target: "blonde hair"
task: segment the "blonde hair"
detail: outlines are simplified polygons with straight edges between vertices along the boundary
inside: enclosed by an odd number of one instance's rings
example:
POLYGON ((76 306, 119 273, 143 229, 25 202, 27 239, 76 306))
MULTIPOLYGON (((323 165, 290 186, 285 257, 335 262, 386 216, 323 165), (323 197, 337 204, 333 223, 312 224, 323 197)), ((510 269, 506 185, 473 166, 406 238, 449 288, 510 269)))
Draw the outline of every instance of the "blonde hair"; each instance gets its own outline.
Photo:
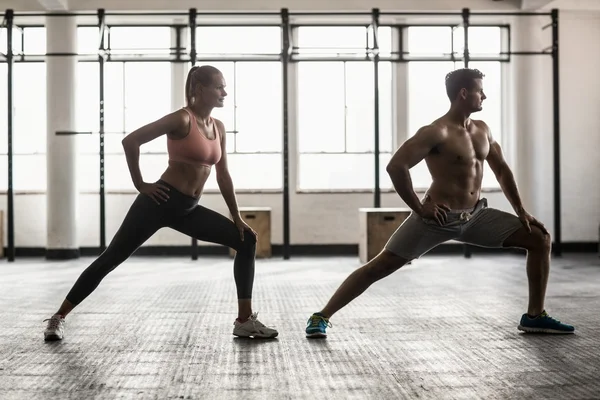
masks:
POLYGON ((204 65, 202 66, 193 66, 190 70, 187 77, 185 87, 185 93, 187 106, 193 105, 194 100, 194 96, 195 90, 198 84, 205 86, 209 86, 212 82, 213 76, 217 74, 221 74, 220 70, 212 66, 208 65, 204 65))

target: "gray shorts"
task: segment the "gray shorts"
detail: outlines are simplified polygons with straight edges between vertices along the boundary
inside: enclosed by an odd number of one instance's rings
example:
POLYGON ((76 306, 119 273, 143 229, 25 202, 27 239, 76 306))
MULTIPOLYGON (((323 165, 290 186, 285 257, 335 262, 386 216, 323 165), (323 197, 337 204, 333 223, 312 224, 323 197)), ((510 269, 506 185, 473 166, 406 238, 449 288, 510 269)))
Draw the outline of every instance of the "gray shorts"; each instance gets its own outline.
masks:
POLYGON ((452 210, 447 213, 447 221, 445 225, 441 226, 434 220, 425 219, 413 212, 392 235, 385 246, 385 249, 407 260, 418 258, 437 246, 449 240, 453 240, 482 247, 496 248, 502 247, 505 240, 512 234, 523 226, 517 216, 506 212, 487 207, 487 199, 483 198, 478 201, 474 208, 465 210, 452 210))

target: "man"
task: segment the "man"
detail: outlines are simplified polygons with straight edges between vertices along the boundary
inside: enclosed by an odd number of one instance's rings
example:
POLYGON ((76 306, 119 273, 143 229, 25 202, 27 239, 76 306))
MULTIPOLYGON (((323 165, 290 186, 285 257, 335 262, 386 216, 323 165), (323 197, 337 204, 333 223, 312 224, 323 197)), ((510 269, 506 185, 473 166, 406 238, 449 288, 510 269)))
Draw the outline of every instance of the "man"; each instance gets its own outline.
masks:
POLYGON ((486 247, 514 247, 527 249, 527 275, 529 283, 529 303, 527 313, 522 315, 518 329, 525 332, 572 333, 574 328, 549 316, 543 307, 549 271, 551 238, 545 227, 524 209, 513 174, 504 158, 499 144, 495 142, 489 128, 483 121, 471 119, 469 115, 482 109, 482 103, 486 98, 483 89, 483 74, 477 70, 464 68, 450 72, 446 77, 446 90, 452 105, 447 113, 427 126, 421 128, 397 150, 387 166, 387 171, 398 194, 412 210, 411 214, 390 238, 382 252, 366 264, 353 272, 342 284, 323 309, 309 317, 306 329, 306 337, 326 337, 326 329, 333 314, 364 292, 370 285, 394 272, 412 260, 419 257, 443 242, 454 240, 486 247), (505 195, 514 209, 516 216, 487 206, 487 200, 480 197, 484 161, 489 163, 505 195), (424 159, 434 181, 421 202, 413 190, 409 170, 424 159))

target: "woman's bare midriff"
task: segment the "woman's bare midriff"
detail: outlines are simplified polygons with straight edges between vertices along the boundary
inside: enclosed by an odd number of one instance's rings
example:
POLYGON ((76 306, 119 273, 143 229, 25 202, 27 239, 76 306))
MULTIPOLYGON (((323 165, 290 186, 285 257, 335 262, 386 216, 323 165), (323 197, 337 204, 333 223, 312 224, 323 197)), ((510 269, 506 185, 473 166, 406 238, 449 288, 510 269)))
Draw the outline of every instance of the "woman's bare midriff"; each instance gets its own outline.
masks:
POLYGON ((184 194, 198 198, 202 195, 205 184, 211 172, 211 168, 206 166, 199 165, 195 165, 169 160, 169 164, 165 172, 161 175, 161 179, 168 183, 184 194))

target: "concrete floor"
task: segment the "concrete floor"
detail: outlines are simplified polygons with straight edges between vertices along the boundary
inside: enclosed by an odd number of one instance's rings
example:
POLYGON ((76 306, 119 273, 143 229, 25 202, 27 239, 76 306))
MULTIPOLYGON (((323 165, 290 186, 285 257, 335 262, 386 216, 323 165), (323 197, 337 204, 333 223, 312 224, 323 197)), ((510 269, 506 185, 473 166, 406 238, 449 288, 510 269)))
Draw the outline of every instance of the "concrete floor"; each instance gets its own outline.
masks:
POLYGON ((275 259, 257 262, 254 303, 259 319, 281 331, 278 339, 267 341, 234 338, 231 334, 236 311, 231 259, 205 258, 195 261, 183 258, 132 258, 107 277, 97 290, 68 317, 64 341, 45 344, 43 340, 44 319, 50 316, 90 259, 53 263, 34 259, 0 263, 0 305, 3 325, 0 331, 0 399, 435 399, 600 399, 600 259, 595 255, 569 255, 553 261, 546 306, 550 314, 577 327, 575 336, 522 335, 516 328, 521 314, 526 310, 527 288, 523 257, 516 255, 460 257, 426 256, 376 284, 332 319, 327 340, 306 340, 303 333, 307 317, 323 305, 345 277, 360 264, 356 258, 295 258, 289 261, 275 259))

